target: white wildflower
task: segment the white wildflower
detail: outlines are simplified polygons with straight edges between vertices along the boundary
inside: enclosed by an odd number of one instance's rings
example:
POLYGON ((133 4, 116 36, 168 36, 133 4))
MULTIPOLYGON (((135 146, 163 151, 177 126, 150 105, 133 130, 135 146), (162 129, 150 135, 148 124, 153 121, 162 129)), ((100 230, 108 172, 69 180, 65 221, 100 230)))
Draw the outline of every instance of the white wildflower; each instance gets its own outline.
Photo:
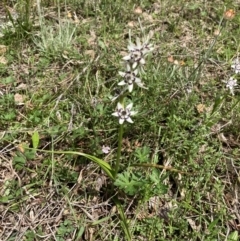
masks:
POLYGON ((104 154, 108 154, 110 152, 111 148, 108 146, 103 145, 102 147, 102 151, 104 154))
POLYGON ((231 67, 232 69, 233 67, 233 71, 234 70, 236 74, 240 73, 240 63, 239 58, 235 58, 237 59, 233 60, 231 67))
POLYGON ((127 65, 127 70, 128 71, 124 72, 119 71, 119 74, 124 78, 120 83, 119 81, 118 85, 122 86, 127 84, 129 92, 132 92, 134 83, 138 85, 138 86, 142 88, 146 88, 143 83, 142 83, 140 78, 137 77, 138 71, 137 69, 132 70, 130 66, 131 65, 127 65))
POLYGON ((133 69, 134 69, 139 65, 143 65, 145 64, 145 60, 144 57, 150 52, 154 49, 151 44, 148 43, 148 39, 146 39, 142 44, 139 38, 137 38, 136 43, 137 44, 130 42, 128 46, 129 53, 127 56, 123 57, 123 60, 127 61, 131 64, 133 69))
POLYGON ((226 82, 226 88, 228 88, 229 89, 231 94, 234 95, 234 87, 238 86, 237 85, 237 80, 232 77, 229 77, 231 78, 227 81, 224 81, 225 84, 226 82))
POLYGON ((118 103, 117 106, 117 110, 111 115, 118 117, 119 119, 119 124, 123 124, 125 120, 126 121, 130 123, 134 123, 133 122, 131 118, 131 116, 136 114, 138 112, 132 111, 131 111, 133 104, 131 103, 124 108, 124 106, 120 103, 118 103))

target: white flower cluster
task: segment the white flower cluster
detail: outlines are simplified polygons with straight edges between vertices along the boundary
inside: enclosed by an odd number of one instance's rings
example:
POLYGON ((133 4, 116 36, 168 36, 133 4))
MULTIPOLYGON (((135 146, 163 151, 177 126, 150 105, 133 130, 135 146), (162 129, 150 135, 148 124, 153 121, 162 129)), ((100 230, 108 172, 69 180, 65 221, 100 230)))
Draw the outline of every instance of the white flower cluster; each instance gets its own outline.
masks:
MULTIPOLYGON (((149 38, 144 39, 143 38, 142 43, 138 37, 136 40, 136 44, 135 44, 130 41, 130 42, 127 48, 128 48, 128 55, 122 58, 126 62, 126 67, 125 71, 119 71, 119 75, 123 78, 117 85, 122 86, 126 85, 128 90, 130 93, 133 91, 134 85, 147 89, 144 85, 139 76, 138 76, 142 67, 145 63, 145 57, 153 50, 153 46, 149 43, 149 38)), ((117 109, 116 110, 112 115, 118 117, 119 119, 119 124, 123 124, 125 120, 126 121, 130 123, 134 123, 130 117, 138 112, 132 111, 131 111, 133 104, 131 103, 125 107, 122 103, 118 103, 117 105, 117 109)))
MULTIPOLYGON (((237 79, 235 79, 232 75, 229 79, 229 80, 223 82, 226 83, 226 87, 229 89, 231 94, 234 95, 234 88, 238 85, 237 83, 237 79)), ((235 74, 239 74, 240 72, 240 62, 238 57, 234 60, 233 61, 231 67, 234 70, 235 74)))
POLYGON ((231 67, 235 72, 236 74, 240 73, 240 62, 238 57, 234 60, 233 61, 231 67))
POLYGON ((122 58, 125 62, 126 60, 126 70, 125 72, 119 71, 119 75, 124 78, 123 79, 118 85, 127 85, 128 87, 129 92, 132 92, 134 84, 135 84, 142 88, 146 88, 139 77, 138 78, 139 70, 145 63, 146 63, 145 58, 153 49, 152 45, 148 43, 149 39, 148 38, 141 43, 140 39, 138 38, 137 37, 136 44, 130 42, 128 46, 128 55, 122 58))
POLYGON ((136 113, 135 111, 131 111, 132 107, 133 104, 131 103, 125 107, 120 103, 118 103, 117 106, 117 110, 111 115, 118 117, 119 119, 119 124, 123 124, 125 120, 130 123, 134 123, 133 122, 130 116, 135 115, 136 113))

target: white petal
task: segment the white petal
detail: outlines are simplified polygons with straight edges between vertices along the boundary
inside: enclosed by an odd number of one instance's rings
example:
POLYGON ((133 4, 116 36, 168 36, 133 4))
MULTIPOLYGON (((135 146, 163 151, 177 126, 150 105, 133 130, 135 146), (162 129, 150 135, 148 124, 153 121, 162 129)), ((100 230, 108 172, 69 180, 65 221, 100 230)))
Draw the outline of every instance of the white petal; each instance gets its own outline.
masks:
POLYGON ((133 88, 133 84, 129 85, 128 84, 128 89, 130 93, 132 92, 133 88))
POLYGON ((119 117, 119 116, 118 112, 115 112, 111 114, 114 116, 119 117))
POLYGON ((142 58, 141 58, 140 62, 143 66, 145 64, 145 60, 142 58))
POLYGON ((121 119, 119 119, 119 124, 123 124, 124 123, 124 119, 119 118, 121 119))
POLYGON ((144 48, 142 51, 143 55, 145 56, 153 50, 153 48, 149 49, 144 48))
POLYGON ((127 105, 126 108, 126 109, 131 110, 133 106, 133 103, 131 103, 127 105))
POLYGON ((128 63, 126 67, 127 69, 127 71, 131 71, 131 67, 128 63))
POLYGON ((154 49, 155 48, 151 46, 149 49, 149 51, 153 51, 154 49))
POLYGON ((103 145, 102 147, 102 151, 104 154, 108 154, 110 152, 111 148, 108 146, 103 145))
POLYGON ((136 85, 137 84, 141 83, 141 79, 136 77, 135 80, 136 85))
POLYGON ((137 111, 130 111, 130 115, 132 116, 137 114, 137 111))
POLYGON ((132 120, 129 116, 126 120, 127 122, 132 123, 134 122, 132 120))
POLYGON ((141 83, 137 83, 137 84, 140 88, 147 89, 149 88, 143 85, 145 84, 141 83))
POLYGON ((138 69, 136 69, 132 72, 136 75, 138 74, 138 69))
POLYGON ((135 50, 136 47, 135 44, 134 44, 131 42, 130 42, 127 48, 128 48, 129 51, 131 51, 135 50))
POLYGON ((118 72, 120 76, 124 77, 126 74, 127 73, 123 72, 120 71, 118 72))
POLYGON ((120 82, 117 84, 120 86, 126 85, 126 82, 124 80, 120 82))
POLYGON ((133 70, 134 69, 137 67, 138 63, 136 62, 134 62, 132 66, 133 70))
POLYGON ((131 55, 128 55, 122 58, 123 60, 127 61, 131 59, 131 55))
POLYGON ((123 105, 119 102, 118 101, 117 107, 118 111, 120 109, 124 109, 123 105))

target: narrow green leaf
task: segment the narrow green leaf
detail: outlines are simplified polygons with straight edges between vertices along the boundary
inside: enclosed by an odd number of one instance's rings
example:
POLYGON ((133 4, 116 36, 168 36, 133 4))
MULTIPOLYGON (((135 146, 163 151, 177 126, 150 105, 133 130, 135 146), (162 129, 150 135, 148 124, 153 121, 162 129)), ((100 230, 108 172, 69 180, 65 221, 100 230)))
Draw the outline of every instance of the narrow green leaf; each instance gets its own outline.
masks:
POLYGON ((235 231, 233 232, 228 236, 227 241, 238 241, 239 240, 238 237, 238 231, 235 231))
POLYGON ((213 108, 211 114, 212 116, 217 110, 218 109, 219 109, 222 104, 224 100, 224 97, 222 96, 217 96, 215 99, 213 108))
POLYGON ((91 224, 92 226, 101 224, 102 223, 112 218, 108 216, 108 217, 103 218, 99 220, 95 221, 92 223, 91 224))
POLYGON ((35 131, 32 136, 32 144, 34 149, 37 149, 39 144, 39 133, 36 131, 35 131))
POLYGON ((128 225, 126 217, 123 210, 122 206, 120 202, 117 198, 113 198, 113 199, 115 203, 119 213, 120 219, 121 222, 120 222, 124 232, 126 236, 127 241, 131 241, 132 239, 131 240, 131 235, 129 229, 129 225, 128 225))
POLYGON ((77 152, 79 155, 84 156, 89 159, 91 160, 100 166, 111 179, 114 179, 114 171, 108 163, 103 160, 91 155, 77 152))
MULTIPOLYGON (((114 180, 114 171, 112 167, 106 162, 103 160, 91 155, 79 152, 71 151, 49 151, 45 150, 35 149, 36 152, 37 151, 48 153, 63 154, 67 154, 83 156, 99 165, 112 180, 114 180)), ((28 149, 33 149, 35 148, 25 148, 28 149)))

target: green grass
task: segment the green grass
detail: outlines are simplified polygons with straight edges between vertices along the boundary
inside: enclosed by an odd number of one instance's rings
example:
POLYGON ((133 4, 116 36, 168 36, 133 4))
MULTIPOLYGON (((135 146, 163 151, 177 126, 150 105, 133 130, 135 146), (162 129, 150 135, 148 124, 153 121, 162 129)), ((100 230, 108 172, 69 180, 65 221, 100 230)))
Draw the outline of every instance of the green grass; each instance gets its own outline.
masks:
POLYGON ((6 18, 0 21, 0 31, 3 35, 0 39, 0 216, 0 233, 3 240, 105 240, 110 241, 131 240, 168 241, 190 240, 195 241, 238 240, 240 228, 239 209, 239 120, 240 116, 239 91, 238 86, 233 97, 223 82, 234 74, 231 68, 231 61, 238 56, 240 15, 238 11, 232 20, 223 19, 223 13, 229 9, 239 10, 237 1, 170 1, 128 1, 124 4, 121 0, 87 1, 60 1, 42 1, 41 7, 30 1, 5 1, 5 7, 1 3, 0 10, 6 18), (138 37, 142 38, 152 32, 153 36, 151 40, 155 50, 146 58, 145 73, 140 77, 149 89, 136 88, 125 98, 133 102, 138 114, 132 117, 134 124, 124 124, 123 144, 121 149, 120 172, 114 183, 97 164, 75 153, 80 152, 95 156, 114 166, 117 155, 119 126, 117 118, 111 115, 115 111, 116 103, 110 99, 121 90, 119 71, 124 71, 122 59, 126 54, 130 32, 133 41, 138 37), (32 135, 39 133, 38 151, 27 149, 23 146, 32 147, 32 135), (112 147, 108 155, 102 152, 103 145, 112 147), (76 152, 68 155, 56 153, 64 151, 76 152), (18 14, 17 20, 11 16, 15 10, 18 14), (134 13, 139 5, 143 13, 134 13), (12 7, 7 14, 6 6, 12 7), (12 23, 6 27, 1 27, 8 22, 12 23))

